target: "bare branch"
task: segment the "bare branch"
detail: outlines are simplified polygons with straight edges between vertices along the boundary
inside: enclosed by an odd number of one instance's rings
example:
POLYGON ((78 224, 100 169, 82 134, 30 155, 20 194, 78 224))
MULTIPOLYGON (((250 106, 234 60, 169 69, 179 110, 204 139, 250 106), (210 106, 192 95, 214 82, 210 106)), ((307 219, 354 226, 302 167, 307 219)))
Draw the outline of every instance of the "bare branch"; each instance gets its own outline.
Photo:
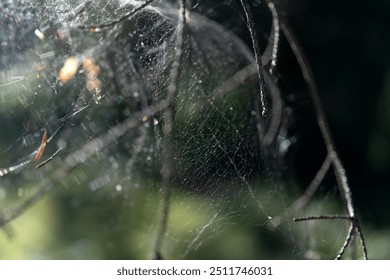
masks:
MULTIPOLYGON (((259 111, 256 115, 258 130, 259 141, 262 145, 266 146, 270 145, 275 138, 280 126, 282 115, 282 100, 280 95, 280 91, 274 80, 266 71, 264 74, 265 82, 269 90, 270 95, 272 100, 272 112, 270 124, 264 136, 264 132, 263 123, 259 111)), ((236 87, 243 82, 256 73, 256 67, 252 64, 245 67, 237 72, 232 76, 225 81, 215 90, 213 92, 207 100, 211 104, 213 100, 217 99, 236 87)), ((198 108, 203 108, 203 104, 201 104, 198 108)))
MULTIPOLYGON (((255 109, 258 134, 261 145, 267 146, 271 144, 275 137, 280 125, 282 112, 282 103, 278 87, 274 86, 274 82, 269 80, 268 84, 270 88, 270 96, 272 100, 272 116, 270 125, 265 134, 264 134, 262 126, 262 120, 257 107, 255 109)), ((241 4, 245 12, 248 29, 250 33, 255 57, 259 82, 260 93, 261 115, 264 116, 267 114, 267 109, 265 97, 266 80, 264 72, 261 52, 259 45, 255 24, 249 3, 245 0, 241 0, 241 4)), ((276 66, 279 41, 279 21, 277 12, 272 2, 268 3, 268 5, 273 17, 273 22, 270 40, 272 44, 270 48, 271 52, 271 60, 270 73, 272 76, 276 66)), ((265 51, 263 58, 267 55, 265 51)), ((257 104, 257 98, 255 98, 256 106, 257 104)))
POLYGON ((277 63, 278 50, 279 44, 280 31, 279 18, 277 10, 273 2, 269 0, 267 2, 270 11, 272 15, 273 22, 272 26, 272 30, 270 39, 272 43, 272 50, 270 58, 271 60, 269 72, 273 75, 275 71, 277 63))
POLYGON ((146 0, 144 3, 137 7, 127 14, 123 16, 117 20, 105 23, 93 25, 80 25, 76 26, 78 29, 85 30, 92 33, 97 32, 99 32, 106 29, 109 29, 122 22, 126 20, 146 7, 155 0, 146 0))
MULTIPOLYGON (((339 189, 346 206, 352 225, 355 229, 359 219, 355 216, 355 209, 353 203, 352 196, 346 174, 345 170, 336 151, 331 132, 328 125, 315 81, 311 68, 301 46, 296 38, 289 25, 286 18, 281 18, 281 28, 294 54, 301 69, 303 77, 309 89, 309 91, 314 107, 318 124, 329 155, 332 159, 332 164, 339 189)), ((362 246, 362 252, 364 259, 367 259, 367 249, 365 246, 364 236, 361 230, 359 236, 360 237, 362 246)), ((349 242, 345 245, 348 246, 349 242)))
POLYGON ((162 208, 160 221, 154 247, 154 259, 162 259, 161 249, 166 231, 169 208, 169 201, 171 189, 171 183, 175 168, 174 163, 173 125, 175 113, 175 103, 179 88, 180 70, 182 63, 183 49, 184 51, 186 16, 186 0, 181 0, 179 10, 179 20, 176 32, 176 41, 175 56, 172 67, 171 80, 167 94, 168 106, 164 113, 163 118, 164 122, 163 127, 164 142, 163 151, 163 162, 161 171, 163 179, 162 186, 162 208))
POLYGON ((71 170, 71 168, 65 165, 61 169, 57 170, 51 178, 47 181, 32 195, 27 199, 20 204, 4 211, 3 212, 0 219, 0 227, 3 227, 26 211, 27 209, 33 205, 42 198, 46 194, 52 190, 55 184, 59 182, 67 176, 71 170))
POLYGON ((296 222, 306 221, 313 220, 336 220, 340 219, 347 220, 351 220, 351 217, 350 217, 346 215, 317 215, 313 216, 304 217, 296 218, 292 219, 296 222))
POLYGON ((268 87, 272 102, 272 111, 271 120, 266 132, 263 138, 260 143, 265 147, 270 146, 273 141, 276 137, 282 120, 282 109, 283 105, 281 96, 280 91, 276 83, 274 76, 270 76, 270 75, 266 73, 265 78, 266 83, 268 87))
POLYGON ((364 236, 363 235, 359 220, 355 219, 355 228, 358 234, 361 245, 363 252, 363 256, 366 261, 367 259, 368 254, 367 252, 367 248, 364 236))
POLYGON ((255 24, 251 10, 251 8, 247 1, 248 0, 241 0, 241 4, 244 10, 246 17, 247 24, 251 37, 255 56, 255 60, 256 62, 259 81, 260 95, 260 99, 262 110, 262 115, 265 116, 267 112, 266 108, 265 95, 265 84, 263 71, 263 67, 261 59, 261 53, 258 41, 257 33, 256 31, 255 24))
POLYGON ((56 152, 55 152, 48 158, 40 163, 36 165, 36 169, 40 168, 41 167, 46 164, 53 159, 53 157, 57 155, 60 151, 63 148, 61 147, 57 149, 56 152))
POLYGON ((338 260, 342 259, 341 258, 344 254, 346 249, 350 243, 354 234, 355 227, 353 223, 351 223, 349 228, 347 236, 344 243, 335 259, 338 260))
POLYGON ((171 101, 165 99, 146 108, 139 113, 135 113, 132 117, 127 119, 123 122, 111 128, 102 135, 87 143, 79 149, 65 158, 61 167, 45 182, 39 188, 34 194, 20 204, 12 208, 3 211, 3 216, 0 220, 0 228, 6 225, 23 213, 31 206, 41 199, 44 195, 52 190, 55 186, 57 184, 67 177, 71 171, 87 161, 91 157, 98 153, 103 148, 110 145, 130 131, 135 129, 155 115, 167 109, 171 101))
POLYGON ((283 213, 276 217, 272 219, 272 226, 275 227, 279 226, 282 223, 289 217, 307 205, 318 188, 322 182, 324 178, 327 173, 332 162, 332 158, 328 155, 320 168, 310 184, 305 191, 303 195, 292 203, 283 213))

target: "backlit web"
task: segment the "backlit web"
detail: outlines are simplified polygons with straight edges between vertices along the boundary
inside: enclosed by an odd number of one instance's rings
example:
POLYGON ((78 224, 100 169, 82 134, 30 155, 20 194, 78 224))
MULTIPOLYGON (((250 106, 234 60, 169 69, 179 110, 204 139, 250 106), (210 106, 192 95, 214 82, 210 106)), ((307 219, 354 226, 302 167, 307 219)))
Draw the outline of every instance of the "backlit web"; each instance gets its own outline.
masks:
MULTIPOLYGON (((343 242, 348 229, 343 221, 295 223, 288 216, 277 229, 269 225, 306 189, 298 186, 293 174, 293 149, 299 132, 294 123, 294 104, 288 101, 295 92, 279 88, 278 80, 288 81, 289 77, 275 72, 277 47, 272 29, 272 15, 262 1, 251 3, 256 15, 263 15, 265 24, 256 26, 263 52, 266 115, 262 116, 262 108, 256 64, 246 28, 245 14, 239 1, 187 1, 184 14, 183 4, 167 1, 134 1, 116 0, 82 1, 4 1, 0 2, 0 167, 0 197, 3 230, 0 245, 0 258, 152 258, 334 258, 343 242)), ((298 215, 333 213, 341 209, 335 183, 330 180, 333 190, 324 192, 298 215)), ((318 147, 318 154, 323 157, 324 147, 318 147)))

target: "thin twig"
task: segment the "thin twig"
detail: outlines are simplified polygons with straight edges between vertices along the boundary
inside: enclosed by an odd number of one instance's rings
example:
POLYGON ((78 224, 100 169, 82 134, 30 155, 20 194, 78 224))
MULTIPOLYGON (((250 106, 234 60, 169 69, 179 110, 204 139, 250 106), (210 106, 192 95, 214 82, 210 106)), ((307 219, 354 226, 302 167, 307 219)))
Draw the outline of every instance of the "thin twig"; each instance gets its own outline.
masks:
POLYGON ((61 147, 57 149, 56 152, 55 152, 48 158, 42 162, 37 165, 36 164, 36 169, 40 168, 41 167, 46 164, 53 159, 54 156, 58 154, 58 152, 63 148, 61 147))
POLYGON ((110 129, 104 134, 85 144, 83 147, 66 157, 61 167, 53 174, 49 180, 44 183, 36 192, 27 199, 18 205, 9 209, 3 210, 3 218, 0 219, 0 227, 4 226, 19 216, 31 206, 39 200, 47 193, 53 189, 56 184, 57 184, 67 177, 72 170, 82 164, 101 150, 101 149, 110 145, 129 131, 133 130, 153 116, 165 110, 168 106, 167 100, 163 100, 153 105, 150 106, 139 113, 110 129))
POLYGON ((367 259, 368 254, 367 251, 367 247, 365 241, 365 239, 363 235, 359 220, 357 219, 354 220, 355 224, 355 227, 358 234, 362 249, 363 249, 363 253, 364 259, 367 259))
POLYGON ((265 116, 267 112, 266 108, 265 93, 265 84, 263 70, 263 65, 261 59, 261 53, 254 21, 250 5, 248 4, 247 0, 241 0, 241 4, 245 12, 248 29, 249 30, 253 46, 257 68, 258 76, 259 80, 260 98, 261 106, 262 111, 261 112, 263 116, 265 116))
POLYGON ((93 3, 92 2, 91 0, 86 0, 76 7, 69 12, 66 17, 65 20, 70 20, 75 18, 84 11, 87 6, 93 3))
POLYGON ((127 133, 127 132, 135 129, 155 115, 166 110, 172 101, 165 99, 144 109, 138 113, 134 113, 134 115, 123 122, 111 128, 102 135, 87 143, 79 149, 66 157, 63 163, 51 177, 39 187, 37 191, 27 199, 16 206, 3 211, 3 218, 0 219, 0 227, 3 227, 15 219, 30 207, 38 201, 47 193, 53 189, 56 184, 57 184, 67 177, 71 171, 87 161, 91 157, 95 155, 105 147, 109 146, 127 133))
POLYGON ((145 2, 130 12, 118 19, 110 22, 99 24, 93 25, 95 24, 87 25, 80 25, 76 26, 77 28, 82 30, 86 30, 93 33, 95 32, 99 32, 106 29, 109 29, 126 20, 146 7, 155 0, 146 0, 145 2))
POLYGON ((279 88, 276 83, 275 77, 270 75, 265 71, 265 80, 267 85, 268 91, 271 97, 272 105, 272 113, 270 123, 262 140, 261 139, 261 144, 265 147, 269 146, 274 140, 279 130, 280 125, 282 120, 282 109, 283 105, 281 96, 279 88))
MULTIPOLYGON (((3 227, 15 219, 38 201, 54 188, 54 186, 66 178, 71 171, 86 161, 104 148, 110 145, 126 134, 129 131, 133 130, 157 114, 166 110, 172 103, 172 99, 168 96, 166 99, 159 101, 137 113, 123 122, 111 128, 104 134, 87 143, 81 148, 66 157, 61 167, 32 195, 27 199, 15 207, 3 211, 3 218, 0 219, 0 227, 3 227)), ((179 76, 175 79, 178 84, 179 76)))
MULTIPOLYGON (((260 93, 261 115, 264 116, 267 114, 267 107, 265 97, 265 87, 266 83, 263 68, 262 57, 254 20, 250 6, 247 0, 241 0, 241 4, 245 12, 248 29, 251 37, 256 63, 259 82, 260 93)), ((258 134, 260 143, 264 146, 270 145, 274 139, 280 126, 282 111, 282 103, 278 87, 272 85, 275 83, 268 83, 270 90, 270 94, 272 101, 272 116, 270 125, 265 134, 261 125, 261 117, 258 111, 257 106, 255 110, 258 134)), ((272 3, 269 5, 273 16, 273 33, 272 43, 271 64, 270 73, 273 74, 273 71, 276 66, 277 57, 279 41, 279 22, 276 10, 272 3)), ((257 104, 257 98, 255 98, 255 107, 257 104)))
MULTIPOLYGON (((222 82, 221 85, 216 88, 208 98, 207 101, 210 102, 217 99, 221 97, 226 93, 232 90, 252 76, 257 73, 257 69, 256 68, 253 64, 249 64, 240 70, 236 72, 231 76, 222 82)), ((201 106, 197 106, 201 108, 203 107, 201 106)))
POLYGON ((355 227, 354 223, 351 223, 349 228, 347 236, 344 243, 341 248, 338 254, 335 259, 338 260, 340 260, 344 254, 346 249, 350 243, 354 234, 355 228, 355 227))
POLYGON ((269 72, 273 75, 274 75, 277 63, 278 50, 279 44, 280 31, 279 18, 277 10, 273 2, 269 0, 267 4, 272 15, 273 22, 272 27, 272 33, 271 31, 272 36, 271 38, 273 43, 272 46, 271 60, 269 72))
MULTIPOLYGON (((332 137, 323 108, 313 74, 311 68, 299 42, 296 38, 289 25, 286 18, 282 17, 281 20, 281 28, 294 54, 301 69, 304 80, 308 86, 310 95, 313 102, 318 124, 329 155, 332 159, 332 164, 337 183, 344 201, 345 201, 347 210, 353 227, 359 224, 358 218, 355 215, 355 209, 353 203, 352 196, 346 174, 345 170, 336 151, 332 137)), ((365 245, 364 237, 361 229, 359 236, 361 240, 362 248, 362 252, 364 259, 367 259, 367 249, 365 245)), ((348 240, 349 236, 347 236, 346 241, 347 245, 349 244, 348 240)))
POLYGON ((275 227, 279 226, 282 223, 289 217, 307 205, 318 188, 319 187, 328 171, 332 161, 331 157, 328 155, 320 168, 310 184, 305 191, 303 195, 292 203, 283 213, 276 217, 272 218, 272 226, 275 227))
POLYGON ((179 20, 176 32, 176 42, 175 55, 171 72, 171 81, 167 93, 167 97, 169 104, 163 115, 164 120, 163 129, 164 140, 163 155, 163 160, 161 172, 163 177, 162 188, 162 205, 161 216, 155 242, 153 254, 154 254, 154 259, 162 259, 161 249, 166 231, 168 218, 170 193, 171 191, 171 183, 175 168, 174 163, 173 127, 175 111, 175 103, 178 92, 179 86, 180 72, 184 47, 184 42, 186 19, 186 0, 181 0, 179 8, 179 20))
POLYGON ((53 189, 54 185, 64 179, 69 173, 71 169, 69 166, 65 165, 62 168, 57 170, 51 178, 47 181, 32 195, 27 199, 18 205, 7 210, 3 211, 2 216, 0 219, 0 227, 3 227, 23 213, 30 207, 33 205, 45 195, 53 189))
MULTIPOLYGON (((262 128, 258 134, 259 138, 259 142, 264 146, 270 145, 275 138, 280 126, 282 115, 282 101, 279 88, 277 86, 272 76, 271 76, 266 72, 264 72, 264 76, 266 85, 268 86, 270 95, 272 100, 272 114, 270 124, 265 134, 262 128)), ((205 104, 204 103, 212 104, 214 100, 221 97, 225 94, 233 89, 256 73, 257 73, 256 67, 252 63, 237 72, 232 76, 227 79, 217 88, 213 92, 207 100, 199 104, 198 108, 203 108, 205 104)), ((256 118, 258 126, 261 126, 261 117, 260 115, 256 118)))
POLYGON ((296 218, 294 218, 293 221, 297 222, 315 220, 335 220, 340 219, 347 220, 351 220, 351 217, 346 215, 313 215, 315 216, 311 216, 296 218))
POLYGON ((304 79, 308 86, 310 95, 314 106, 318 124, 325 144, 329 155, 332 155, 332 163, 337 181, 341 192, 344 193, 344 197, 346 201, 348 213, 351 217, 355 216, 351 193, 345 172, 341 162, 338 157, 333 140, 320 98, 313 74, 307 59, 299 43, 291 29, 287 23, 287 19, 283 18, 281 25, 284 34, 301 68, 304 79))

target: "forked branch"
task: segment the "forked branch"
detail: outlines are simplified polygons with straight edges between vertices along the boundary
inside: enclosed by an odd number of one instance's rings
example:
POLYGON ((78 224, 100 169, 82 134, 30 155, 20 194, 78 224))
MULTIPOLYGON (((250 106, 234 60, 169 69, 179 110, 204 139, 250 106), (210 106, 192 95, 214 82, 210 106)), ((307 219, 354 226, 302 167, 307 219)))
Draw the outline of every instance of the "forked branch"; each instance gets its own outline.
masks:
MULTIPOLYGON (((297 60, 302 72, 303 77, 308 87, 310 96, 312 100, 314 107, 318 125, 324 142, 326 146, 328 154, 323 166, 325 165, 326 161, 330 159, 341 195, 344 202, 345 202, 348 214, 348 219, 350 222, 350 229, 345 241, 345 242, 336 259, 340 259, 343 255, 347 246, 349 245, 353 234, 356 231, 359 237, 362 249, 362 254, 364 259, 367 259, 367 250, 364 237, 361 228, 359 221, 355 213, 355 208, 353 203, 352 196, 345 170, 335 148, 335 146, 323 108, 319 95, 317 86, 310 66, 301 46, 290 27, 289 23, 285 17, 281 17, 280 20, 281 29, 297 60)), ((320 219, 327 219, 325 215, 320 219)), ((310 188, 308 192, 312 192, 310 188)), ((318 185, 319 182, 313 185, 318 185)), ((270 0, 266 2, 271 2, 270 0)))

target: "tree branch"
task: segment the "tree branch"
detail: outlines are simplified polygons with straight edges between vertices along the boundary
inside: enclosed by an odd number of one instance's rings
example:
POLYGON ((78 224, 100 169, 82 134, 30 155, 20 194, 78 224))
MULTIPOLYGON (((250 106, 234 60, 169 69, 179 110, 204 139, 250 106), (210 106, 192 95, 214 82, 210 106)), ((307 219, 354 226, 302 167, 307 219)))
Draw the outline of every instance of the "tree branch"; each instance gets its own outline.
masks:
MULTIPOLYGON (((336 151, 331 132, 328 125, 315 81, 311 68, 301 46, 292 31, 286 18, 282 17, 281 20, 281 28, 294 54, 301 69, 303 77, 308 87, 310 96, 312 100, 314 107, 318 125, 327 149, 328 155, 331 159, 334 172, 341 195, 342 198, 345 202, 349 217, 353 228, 358 230, 362 246, 363 259, 367 259, 367 250, 363 234, 360 228, 359 221, 355 214, 355 208, 353 203, 352 196, 346 174, 345 170, 336 151)), ((350 237, 349 234, 346 239, 345 246, 348 246, 350 237)))
POLYGON ((263 67, 261 59, 261 53, 258 41, 258 39, 254 21, 250 5, 248 4, 247 0, 241 0, 241 4, 244 10, 246 16, 246 20, 249 32, 252 40, 253 50, 254 50, 255 58, 257 69, 259 81, 260 97, 261 106, 262 111, 261 112, 263 116, 265 116, 267 112, 266 108, 265 93, 265 84, 263 71, 263 67))
POLYGON ((175 104, 179 88, 180 72, 185 40, 186 12, 186 0, 181 0, 179 8, 179 20, 176 32, 176 42, 175 55, 172 67, 171 80, 167 94, 168 106, 164 112, 163 117, 163 133, 164 137, 163 154, 163 162, 161 171, 163 180, 162 185, 162 192, 161 205, 162 209, 161 214, 160 221, 154 247, 153 258, 156 259, 162 259, 161 249, 166 231, 168 218, 169 206, 169 201, 171 189, 172 178, 175 170, 174 158, 173 127, 175 116, 175 104))

